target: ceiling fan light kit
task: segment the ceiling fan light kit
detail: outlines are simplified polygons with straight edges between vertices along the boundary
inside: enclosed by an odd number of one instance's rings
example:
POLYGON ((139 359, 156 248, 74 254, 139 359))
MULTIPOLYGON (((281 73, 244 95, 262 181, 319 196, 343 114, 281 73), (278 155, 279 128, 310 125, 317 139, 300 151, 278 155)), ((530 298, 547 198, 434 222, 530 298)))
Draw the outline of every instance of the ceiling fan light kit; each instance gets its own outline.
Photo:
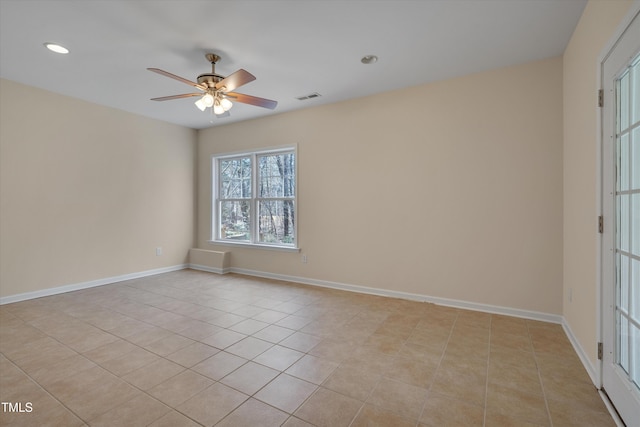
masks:
POLYGON ((201 93, 193 93, 153 98, 154 101, 163 101, 191 97, 201 97, 195 103, 198 109, 204 111, 208 108, 212 108, 215 115, 226 115, 227 111, 233 107, 232 99, 237 102, 258 106, 270 109, 274 109, 277 105, 276 101, 238 93, 232 91, 237 88, 256 79, 252 74, 242 69, 238 70, 225 78, 225 77, 215 73, 215 64, 221 59, 217 54, 209 53, 204 56, 211 63, 212 69, 211 73, 200 74, 197 78, 197 83, 157 68, 147 68, 151 71, 182 82, 190 85, 201 91, 201 93))

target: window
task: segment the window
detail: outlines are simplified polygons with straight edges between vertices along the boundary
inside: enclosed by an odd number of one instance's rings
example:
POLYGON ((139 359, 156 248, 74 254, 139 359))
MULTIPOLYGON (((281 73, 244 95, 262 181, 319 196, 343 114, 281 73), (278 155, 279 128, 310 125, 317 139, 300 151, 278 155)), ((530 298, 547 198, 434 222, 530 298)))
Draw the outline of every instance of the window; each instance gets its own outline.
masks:
POLYGON ((282 149, 214 157, 213 162, 214 178, 213 240, 219 242, 276 246, 296 248, 296 154, 294 148, 282 149))

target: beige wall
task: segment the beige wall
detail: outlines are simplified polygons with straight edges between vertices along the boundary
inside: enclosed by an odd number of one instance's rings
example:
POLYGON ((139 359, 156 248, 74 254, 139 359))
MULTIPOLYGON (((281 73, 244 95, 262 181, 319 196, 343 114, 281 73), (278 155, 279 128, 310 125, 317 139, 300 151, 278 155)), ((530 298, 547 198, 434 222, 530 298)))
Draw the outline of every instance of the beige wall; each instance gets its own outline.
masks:
POLYGON ((390 290, 556 314, 562 311, 562 59, 555 58, 331 105, 290 112, 262 119, 207 129, 198 134, 198 247, 231 250, 231 267, 390 290), (211 155, 288 144, 298 144, 299 184, 299 244, 309 263, 301 264, 301 254, 211 245, 206 242, 210 238, 211 180, 211 155))
POLYGON ((0 80, 0 298, 49 288, 183 264, 193 243, 195 215, 194 183, 195 173, 195 131, 51 93, 5 80, 0 80), (156 257, 155 249, 162 246, 165 254, 156 257))
POLYGON ((596 219, 599 212, 598 197, 597 154, 599 150, 598 129, 598 110, 596 106, 596 96, 599 85, 597 74, 599 56, 630 7, 631 1, 602 0, 592 1, 588 3, 563 57, 564 75, 563 83, 564 119, 564 286, 563 313, 575 336, 595 367, 597 359, 597 332, 599 327, 597 316, 597 293, 599 292, 597 274, 599 240, 596 227, 596 219), (572 301, 567 300, 571 291, 572 301))

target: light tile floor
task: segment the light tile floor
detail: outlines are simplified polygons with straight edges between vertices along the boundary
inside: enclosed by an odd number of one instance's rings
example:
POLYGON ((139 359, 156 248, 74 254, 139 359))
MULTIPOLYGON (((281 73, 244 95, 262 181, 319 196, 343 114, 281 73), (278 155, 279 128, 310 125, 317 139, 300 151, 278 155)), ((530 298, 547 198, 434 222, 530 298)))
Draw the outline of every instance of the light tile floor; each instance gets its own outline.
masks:
POLYGON ((235 275, 221 275, 187 270, 0 306, 0 401, 20 404, 24 411, 31 402, 31 412, 0 412, 0 425, 33 426, 272 426, 310 426, 615 426, 613 421, 559 325, 409 301, 332 290, 235 275))

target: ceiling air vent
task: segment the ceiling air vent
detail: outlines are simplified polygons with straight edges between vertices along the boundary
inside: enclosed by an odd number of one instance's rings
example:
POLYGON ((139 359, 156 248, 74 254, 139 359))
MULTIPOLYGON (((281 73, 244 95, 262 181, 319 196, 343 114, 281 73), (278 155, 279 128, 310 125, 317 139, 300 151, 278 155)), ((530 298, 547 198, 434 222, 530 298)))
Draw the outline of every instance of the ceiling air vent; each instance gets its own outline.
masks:
POLYGON ((298 97, 296 97, 296 99, 302 101, 304 100, 316 98, 321 96, 319 93, 315 92, 310 94, 298 97))

